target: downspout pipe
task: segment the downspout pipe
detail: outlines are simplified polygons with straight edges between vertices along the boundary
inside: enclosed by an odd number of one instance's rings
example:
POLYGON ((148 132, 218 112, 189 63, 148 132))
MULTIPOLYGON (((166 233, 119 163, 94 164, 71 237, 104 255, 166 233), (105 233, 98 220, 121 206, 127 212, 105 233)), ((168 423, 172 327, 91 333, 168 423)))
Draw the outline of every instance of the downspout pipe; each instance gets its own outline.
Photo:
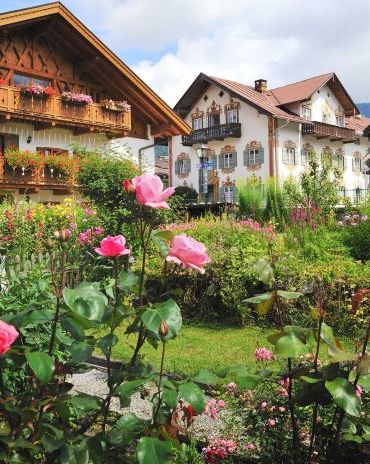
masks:
POLYGON ((277 118, 277 127, 275 130, 274 139, 275 137, 275 169, 276 167, 275 174, 277 182, 279 182, 279 166, 278 149, 277 151, 278 145, 278 139, 279 131, 289 125, 291 121, 289 120, 291 119, 286 119, 286 123, 279 127, 279 123, 277 118))
POLYGON ((153 144, 147 145, 140 148, 139 147, 138 154, 138 159, 140 171, 142 168, 142 164, 143 152, 148 149, 152 148, 156 145, 154 142, 153 144))

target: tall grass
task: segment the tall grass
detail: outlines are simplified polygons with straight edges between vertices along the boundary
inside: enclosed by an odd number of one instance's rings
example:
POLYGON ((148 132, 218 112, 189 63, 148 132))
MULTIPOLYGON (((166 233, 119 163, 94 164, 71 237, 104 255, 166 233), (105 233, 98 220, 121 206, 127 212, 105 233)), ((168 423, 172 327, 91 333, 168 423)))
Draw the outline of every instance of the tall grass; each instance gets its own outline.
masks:
POLYGON ((240 216, 245 217, 249 217, 260 222, 262 221, 273 220, 278 224, 283 227, 289 219, 289 211, 287 195, 285 191, 284 186, 280 186, 274 177, 270 177, 263 185, 256 180, 251 179, 238 183, 238 190, 239 212, 240 216))

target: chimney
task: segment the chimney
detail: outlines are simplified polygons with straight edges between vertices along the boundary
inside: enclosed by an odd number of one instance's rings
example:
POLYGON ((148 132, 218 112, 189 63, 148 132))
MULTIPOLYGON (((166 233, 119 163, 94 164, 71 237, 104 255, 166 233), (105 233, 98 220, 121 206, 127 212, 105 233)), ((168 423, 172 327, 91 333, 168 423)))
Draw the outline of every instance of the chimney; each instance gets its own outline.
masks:
POLYGON ((267 80, 263 79, 257 79, 259 80, 255 80, 255 90, 261 93, 266 92, 267 90, 267 80))

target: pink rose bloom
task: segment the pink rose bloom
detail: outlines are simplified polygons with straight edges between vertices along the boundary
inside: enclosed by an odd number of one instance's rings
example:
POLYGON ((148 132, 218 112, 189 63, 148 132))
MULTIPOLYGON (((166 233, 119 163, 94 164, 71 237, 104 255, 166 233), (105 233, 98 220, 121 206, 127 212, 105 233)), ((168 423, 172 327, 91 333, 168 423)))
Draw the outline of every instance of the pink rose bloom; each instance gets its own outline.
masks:
POLYGON ((143 175, 136 177, 132 180, 132 184, 135 189, 136 196, 136 200, 138 204, 148 206, 154 208, 162 208, 169 209, 169 206, 165 200, 171 196, 176 190, 172 187, 163 190, 163 185, 162 181, 159 176, 154 175, 150 174, 143 174, 143 175))
POLYGON ((9 350, 11 345, 17 338, 19 334, 18 333, 14 326, 12 326, 0 320, 0 355, 4 354, 9 350))
POLYGON ((122 234, 114 237, 108 236, 102 240, 99 247, 94 250, 101 255, 107 257, 115 257, 130 254, 130 250, 125 246, 126 241, 122 234))
POLYGON ((268 421, 268 425, 271 427, 274 427, 276 425, 277 421, 278 420, 273 419, 269 419, 268 421))
POLYGON ((227 384, 227 388, 230 393, 232 393, 236 391, 237 387, 236 383, 235 382, 231 382, 227 384))
POLYGON ((267 406, 268 405, 267 402, 262 402, 261 404, 261 408, 265 409, 267 406))
POLYGON ((280 412, 285 412, 286 408, 285 410, 285 407, 281 406, 278 407, 280 408, 278 408, 280 412))
POLYGON ((260 347, 255 350, 255 355, 257 362, 266 361, 270 361, 273 357, 273 353, 267 349, 263 347, 260 347))
POLYGON ((181 265, 185 268, 197 269, 202 275, 205 271, 203 266, 211 261, 207 253, 206 247, 195 239, 184 234, 181 234, 174 237, 171 241, 168 255, 166 258, 167 261, 171 261, 181 265))
POLYGON ((360 386, 356 386, 356 388, 355 393, 358 398, 361 399, 362 392, 362 388, 360 386))
POLYGON ((249 442, 251 443, 247 443, 245 446, 245 449, 250 450, 255 450, 256 448, 256 447, 253 443, 249 442))
POLYGON ((225 407, 225 402, 223 400, 219 400, 218 403, 218 407, 222 408, 225 407))

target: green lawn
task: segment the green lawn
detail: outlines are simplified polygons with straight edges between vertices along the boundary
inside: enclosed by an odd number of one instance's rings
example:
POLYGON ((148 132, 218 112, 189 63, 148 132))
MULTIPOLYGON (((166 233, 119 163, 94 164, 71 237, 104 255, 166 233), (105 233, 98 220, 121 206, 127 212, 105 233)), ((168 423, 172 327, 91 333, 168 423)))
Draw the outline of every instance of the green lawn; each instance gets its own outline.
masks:
MULTIPOLYGON (((183 326, 178 337, 174 340, 168 342, 165 366, 167 372, 187 374, 193 374, 203 367, 214 371, 221 368, 247 362, 254 363, 254 352, 257 345, 269 347, 266 337, 275 331, 271 329, 264 329, 256 327, 238 328, 226 328, 218 326, 212 327, 187 324, 183 326)), ((119 338, 119 342, 113 350, 113 357, 122 360, 126 360, 133 351, 128 346, 135 344, 135 337, 124 335, 124 328, 120 328, 116 332, 119 338)), ((160 350, 156 350, 147 343, 142 350, 146 360, 159 367, 160 357, 160 350)))

